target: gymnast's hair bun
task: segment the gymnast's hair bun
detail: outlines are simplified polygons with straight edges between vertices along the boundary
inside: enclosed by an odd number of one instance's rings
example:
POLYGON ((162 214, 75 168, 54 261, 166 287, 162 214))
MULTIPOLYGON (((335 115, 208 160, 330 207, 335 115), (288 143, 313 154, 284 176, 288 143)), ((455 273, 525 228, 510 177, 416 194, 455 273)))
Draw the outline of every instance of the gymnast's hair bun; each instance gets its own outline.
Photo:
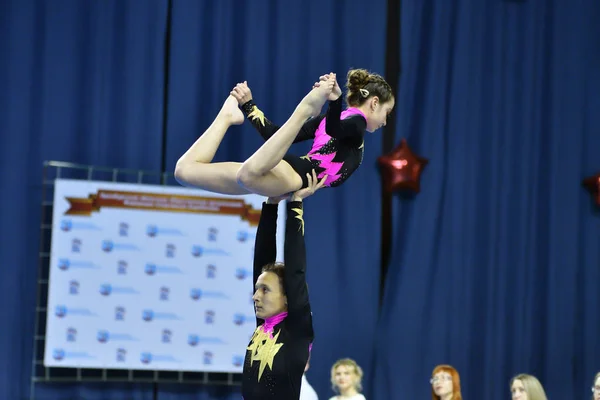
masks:
POLYGON ((358 91, 369 83, 370 74, 367 70, 363 69, 353 69, 348 72, 347 77, 347 82, 346 86, 348 91, 356 93, 358 91))
POLYGON ((346 103, 351 107, 358 107, 365 103, 370 98, 377 96, 382 104, 387 102, 393 99, 393 94, 390 86, 383 77, 375 73, 372 73, 364 69, 352 69, 348 72, 346 86, 347 90, 346 97, 346 103))

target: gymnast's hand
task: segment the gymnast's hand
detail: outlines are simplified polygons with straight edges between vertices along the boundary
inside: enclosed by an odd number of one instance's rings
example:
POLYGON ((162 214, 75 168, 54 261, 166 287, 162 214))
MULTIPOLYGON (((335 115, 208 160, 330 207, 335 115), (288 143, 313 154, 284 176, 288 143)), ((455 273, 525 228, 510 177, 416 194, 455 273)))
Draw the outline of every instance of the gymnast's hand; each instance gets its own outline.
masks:
POLYGON ((341 96, 342 92, 342 91, 337 81, 335 73, 328 73, 330 74, 326 74, 319 77, 319 81, 314 83, 313 88, 319 87, 320 86, 320 82, 322 82, 326 81, 331 78, 335 79, 335 83, 332 91, 328 98, 329 101, 335 101, 341 96))
POLYGON ((308 187, 299 190, 293 193, 290 198, 290 201, 294 202, 295 201, 303 201, 303 199, 308 197, 312 195, 317 191, 323 187, 327 178, 327 175, 323 176, 321 180, 318 180, 317 175, 315 170, 313 168, 312 175, 307 173, 308 183, 308 187))
POLYGON ((252 94, 250 89, 247 84, 247 80, 242 83, 238 83, 233 89, 230 93, 238 102, 240 106, 246 103, 252 99, 252 94))

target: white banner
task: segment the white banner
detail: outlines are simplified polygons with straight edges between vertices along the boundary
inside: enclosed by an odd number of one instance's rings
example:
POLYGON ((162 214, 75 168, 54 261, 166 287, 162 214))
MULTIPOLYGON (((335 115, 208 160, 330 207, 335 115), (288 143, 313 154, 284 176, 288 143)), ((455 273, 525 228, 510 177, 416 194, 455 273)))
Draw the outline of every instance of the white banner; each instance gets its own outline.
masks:
MULTIPOLYGON (((55 184, 45 356, 44 365, 54 367, 168 370, 207 372, 241 372, 246 347, 255 327, 252 303, 252 266, 255 234, 264 198, 259 196, 228 196, 184 188, 74 180, 57 180, 55 184)), ((278 260, 282 260, 285 213, 282 205, 279 214, 277 243, 278 260)))

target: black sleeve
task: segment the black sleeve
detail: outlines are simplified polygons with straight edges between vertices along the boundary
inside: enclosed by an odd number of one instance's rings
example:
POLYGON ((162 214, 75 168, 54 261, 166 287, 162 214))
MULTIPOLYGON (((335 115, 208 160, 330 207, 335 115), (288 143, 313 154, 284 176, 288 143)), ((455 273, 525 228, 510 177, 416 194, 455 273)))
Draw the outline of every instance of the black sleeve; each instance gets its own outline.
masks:
POLYGON ((276 239, 277 217, 278 205, 263 203, 260 219, 256 234, 254 253, 253 276, 253 290, 262 269, 265 265, 276 261, 276 239))
POLYGON ((303 202, 291 202, 287 204, 287 214, 284 253, 285 267, 285 286, 288 305, 288 311, 287 322, 293 327, 292 331, 302 335, 308 335, 312 338, 313 334, 311 309, 309 301, 308 290, 306 280, 306 252, 304 236, 303 202))
MULTIPOLYGON (((275 124, 267 118, 266 118, 264 114, 256 105, 252 99, 241 106, 242 111, 246 117, 263 138, 264 140, 268 140, 280 127, 275 124)), ((293 143, 297 143, 308 140, 314 139, 316 131, 320 122, 325 117, 323 116, 310 119, 303 125, 293 143)))
POLYGON ((326 116, 326 130, 327 134, 334 138, 343 139, 358 139, 362 140, 366 129, 366 121, 362 115, 355 115, 341 120, 342 104, 342 97, 341 96, 336 101, 330 102, 326 116))

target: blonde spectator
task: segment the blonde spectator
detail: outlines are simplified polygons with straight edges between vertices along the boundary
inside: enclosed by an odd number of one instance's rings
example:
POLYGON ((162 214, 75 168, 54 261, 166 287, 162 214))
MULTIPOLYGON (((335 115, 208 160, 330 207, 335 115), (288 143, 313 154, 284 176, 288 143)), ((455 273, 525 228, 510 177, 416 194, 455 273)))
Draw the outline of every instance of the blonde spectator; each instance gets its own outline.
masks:
POLYGON ((329 400, 366 400, 364 396, 360 393, 362 390, 362 382, 363 372, 359 365, 354 360, 347 358, 338 360, 332 367, 331 372, 331 381, 333 390, 339 394, 336 396, 330 398, 329 400))
POLYGON ((520 374, 511 379, 510 386, 512 396, 512 400, 547 400, 547 398, 543 387, 537 378, 531 375, 525 374, 520 374))
POLYGON ((592 391, 593 395, 592 399, 595 400, 600 400, 600 372, 598 372, 595 376, 593 382, 592 391))

